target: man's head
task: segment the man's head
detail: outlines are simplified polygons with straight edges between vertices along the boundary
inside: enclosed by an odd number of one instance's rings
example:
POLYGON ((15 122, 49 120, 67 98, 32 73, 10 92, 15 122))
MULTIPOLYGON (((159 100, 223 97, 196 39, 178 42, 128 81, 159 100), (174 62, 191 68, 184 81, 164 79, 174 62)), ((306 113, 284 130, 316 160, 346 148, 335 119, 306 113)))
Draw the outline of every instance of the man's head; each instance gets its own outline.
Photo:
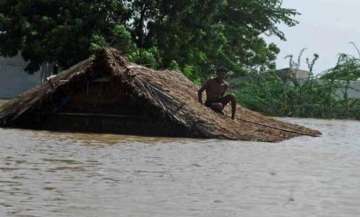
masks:
POLYGON ((225 67, 219 67, 216 72, 217 78, 222 80, 225 79, 226 76, 228 71, 225 67))

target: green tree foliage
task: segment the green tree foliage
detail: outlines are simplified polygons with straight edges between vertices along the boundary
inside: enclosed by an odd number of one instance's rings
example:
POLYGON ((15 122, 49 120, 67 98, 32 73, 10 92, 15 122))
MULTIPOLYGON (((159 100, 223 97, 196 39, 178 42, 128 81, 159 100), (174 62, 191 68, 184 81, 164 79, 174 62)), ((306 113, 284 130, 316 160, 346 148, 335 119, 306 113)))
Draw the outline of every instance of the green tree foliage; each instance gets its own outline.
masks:
POLYGON ((176 1, 161 0, 155 1, 145 1, 139 0, 134 3, 131 10, 136 18, 132 28, 137 30, 137 45, 146 48, 155 46, 159 48, 160 56, 160 66, 169 67, 174 60, 178 63, 181 69, 192 67, 195 74, 191 75, 195 77, 206 77, 213 66, 223 65, 237 73, 243 73, 250 67, 260 67, 273 68, 276 55, 280 50, 273 44, 268 45, 261 36, 268 31, 284 39, 283 33, 277 29, 276 25, 283 22, 291 26, 297 23, 291 18, 296 15, 296 11, 282 8, 281 1, 275 0, 210 0, 196 1, 192 0, 176 1))
POLYGON ((43 62, 57 62, 62 66, 66 68, 89 56, 91 50, 97 46, 104 46, 114 35, 112 32, 116 23, 123 23, 127 20, 126 11, 121 2, 114 0, 98 0, 82 1, 64 0, 60 1, 54 0, 3 0, 0 4, 0 54, 6 56, 14 56, 20 51, 25 60, 31 61, 25 70, 31 72, 36 71, 43 62))
MULTIPOLYGON (((341 87, 342 91, 342 106, 345 110, 345 113, 350 116, 356 114, 358 119, 360 119, 360 100, 356 99, 351 99, 349 96, 349 92, 350 90, 354 91, 359 92, 360 90, 354 89, 351 84, 359 81, 360 77, 360 57, 356 57, 346 54, 340 54, 338 60, 337 65, 333 68, 328 71, 321 79, 330 81, 332 84, 336 84, 341 87)), ((354 45, 356 48, 358 50, 356 46, 354 45)))
POLYGON ((274 68, 274 61, 279 49, 273 44, 267 44, 263 38, 266 33, 272 33, 284 40, 284 35, 276 26, 282 22, 292 27, 296 22, 293 18, 298 13, 294 10, 283 8, 280 0, 184 0, 180 1, 160 0, 61 0, 1 0, 0 5, 0 54, 7 56, 14 56, 20 51, 23 57, 30 62, 26 70, 35 71, 42 62, 58 62, 62 67, 66 68, 91 54, 95 50, 104 46, 114 46, 120 49, 136 62, 157 68, 177 67, 194 80, 202 79, 208 76, 214 66, 224 66, 238 74, 243 74, 251 68, 274 68))
POLYGON ((337 65, 333 68, 328 71, 323 77, 322 75, 322 79, 336 80, 349 81, 354 81, 359 79, 360 77, 360 59, 349 55, 347 54, 340 54, 338 60, 337 65))
POLYGON ((320 79, 312 76, 304 80, 294 82, 291 80, 284 80, 279 77, 276 71, 256 72, 252 73, 244 80, 240 80, 239 84, 241 87, 236 94, 239 101, 245 106, 251 109, 271 115, 276 116, 310 117, 321 118, 347 118, 360 119, 360 100, 349 97, 348 93, 351 87, 351 82, 360 79, 360 64, 359 59, 344 54, 339 57, 338 64, 320 79))

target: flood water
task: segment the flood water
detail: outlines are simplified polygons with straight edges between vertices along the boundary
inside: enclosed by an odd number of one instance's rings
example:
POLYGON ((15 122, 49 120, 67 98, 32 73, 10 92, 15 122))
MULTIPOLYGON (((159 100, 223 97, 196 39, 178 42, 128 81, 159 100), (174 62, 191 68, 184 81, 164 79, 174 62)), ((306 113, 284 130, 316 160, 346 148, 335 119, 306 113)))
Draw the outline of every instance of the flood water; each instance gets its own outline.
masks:
POLYGON ((79 217, 224 217, 309 217, 313 216, 330 217, 360 217, 360 122, 304 119, 284 119, 321 130, 324 136, 318 138, 302 137, 279 143, 237 142, 233 141, 147 138, 110 135, 73 134, 5 129, 0 129, 0 216, 79 217))

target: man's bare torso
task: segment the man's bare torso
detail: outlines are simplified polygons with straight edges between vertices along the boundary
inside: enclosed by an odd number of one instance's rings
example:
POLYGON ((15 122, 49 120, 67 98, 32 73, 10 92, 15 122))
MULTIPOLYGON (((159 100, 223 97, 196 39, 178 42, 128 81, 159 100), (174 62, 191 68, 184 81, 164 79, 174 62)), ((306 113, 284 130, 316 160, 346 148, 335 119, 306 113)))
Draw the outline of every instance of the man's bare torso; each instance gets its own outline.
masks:
POLYGON ((224 81, 220 81, 219 83, 218 79, 214 78, 207 81, 205 85, 206 89, 205 89, 207 97, 207 101, 215 101, 223 97, 228 88, 228 84, 224 81))
POLYGON ((202 98, 202 94, 205 90, 206 91, 207 99, 204 105, 212 109, 213 111, 224 114, 223 111, 224 108, 230 101, 232 110, 231 118, 235 120, 236 106, 236 100, 234 96, 229 94, 225 96, 226 91, 227 91, 229 86, 224 80, 224 74, 219 73, 217 77, 213 79, 208 80, 198 91, 198 99, 201 104, 203 104, 202 98))

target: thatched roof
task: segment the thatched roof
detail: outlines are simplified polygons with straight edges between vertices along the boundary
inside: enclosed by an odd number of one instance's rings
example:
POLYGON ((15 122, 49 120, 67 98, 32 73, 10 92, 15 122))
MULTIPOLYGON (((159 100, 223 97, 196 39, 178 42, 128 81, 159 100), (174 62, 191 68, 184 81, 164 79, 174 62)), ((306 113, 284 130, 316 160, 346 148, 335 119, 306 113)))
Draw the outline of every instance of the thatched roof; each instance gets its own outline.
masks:
MULTIPOLYGON (((117 50, 108 48, 103 50, 96 55, 59 74, 48 83, 37 87, 21 95, 3 106, 0 112, 0 125, 5 126, 11 126, 26 113, 30 112, 33 108, 38 107, 64 85, 81 80, 90 80, 103 73, 109 76, 113 79, 117 79, 137 97, 142 100, 154 106, 173 122, 189 129, 191 133, 187 136, 193 137, 241 140, 270 141, 279 141, 302 135, 313 136, 319 136, 320 132, 302 127, 297 125, 287 123, 270 118, 249 110, 239 105, 237 107, 237 116, 235 120, 231 120, 228 115, 224 116, 215 112, 197 102, 197 93, 198 87, 189 80, 182 74, 178 72, 169 70, 157 71, 138 65, 129 62, 117 50)), ((228 110, 225 114, 229 114, 228 110)))

